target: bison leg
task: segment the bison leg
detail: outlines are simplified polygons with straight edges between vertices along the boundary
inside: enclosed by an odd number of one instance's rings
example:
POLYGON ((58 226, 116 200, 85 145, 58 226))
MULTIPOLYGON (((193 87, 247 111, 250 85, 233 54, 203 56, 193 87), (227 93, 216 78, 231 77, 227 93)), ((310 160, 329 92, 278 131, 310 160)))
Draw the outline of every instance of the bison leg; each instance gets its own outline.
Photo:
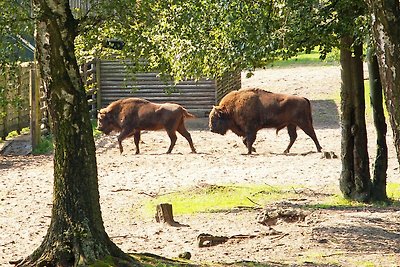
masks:
POLYGON ((139 154, 140 152, 139 147, 140 137, 141 135, 140 130, 135 130, 133 134, 134 138, 134 142, 136 149, 136 154, 139 154))
POLYGON ((123 150, 122 143, 123 139, 119 137, 118 136, 118 141, 120 153, 122 154, 123 150))
POLYGON ((171 130, 167 130, 167 133, 171 141, 170 146, 167 152, 166 152, 167 154, 171 153, 174 146, 176 142, 177 138, 175 131, 171 130))
MULTIPOLYGON (((244 144, 247 148, 247 138, 245 137, 244 136, 242 140, 244 144)), ((252 146, 251 150, 252 148, 252 152, 256 152, 256 149, 252 146)))
POLYGON ((178 126, 177 130, 188 142, 190 146, 192 153, 196 153, 192 139, 190 134, 185 127, 185 126, 182 120, 182 123, 178 126))
POLYGON ((253 151, 253 143, 255 142, 256 138, 256 134, 255 132, 253 133, 247 133, 245 137, 243 138, 247 141, 245 143, 246 145, 248 150, 248 154, 251 154, 253 151))
POLYGON ((295 141, 297 137, 297 133, 296 128, 298 126, 291 124, 290 123, 287 127, 288 135, 289 133, 290 141, 288 147, 285 149, 284 154, 289 153, 289 151, 295 141))
POLYGON ((312 125, 312 123, 307 123, 307 125, 299 125, 299 126, 314 142, 316 146, 318 152, 321 152, 322 147, 320 145, 316 136, 314 129, 312 125))
POLYGON ((122 141, 127 138, 131 136, 132 136, 133 132, 132 133, 132 129, 126 128, 124 129, 120 132, 120 133, 118 137, 118 141, 120 152, 121 153, 123 152, 122 141))

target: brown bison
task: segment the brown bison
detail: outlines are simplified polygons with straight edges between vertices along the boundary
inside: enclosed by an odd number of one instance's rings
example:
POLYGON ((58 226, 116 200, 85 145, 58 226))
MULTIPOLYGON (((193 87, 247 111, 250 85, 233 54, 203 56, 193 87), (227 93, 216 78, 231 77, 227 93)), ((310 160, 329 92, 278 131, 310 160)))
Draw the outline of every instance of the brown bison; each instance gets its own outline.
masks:
POLYGON ((317 139, 313 126, 310 101, 305 98, 296 96, 272 93, 261 89, 243 89, 238 91, 233 91, 228 94, 221 100, 219 105, 214 107, 209 115, 209 126, 211 131, 223 135, 230 130, 239 136, 243 137, 243 142, 248 149, 249 154, 256 150, 252 146, 256 138, 257 131, 263 128, 276 128, 276 132, 287 126, 288 133, 290 138, 290 142, 284 153, 288 153, 290 149, 297 137, 296 126, 300 127, 306 134, 312 138, 319 153, 322 149, 317 139))
POLYGON ((127 138, 133 136, 136 149, 136 154, 139 154, 139 145, 141 130, 158 130, 165 129, 171 141, 167 154, 171 152, 177 140, 176 131, 188 140, 192 152, 196 153, 190 134, 185 127, 184 122, 184 118, 191 118, 196 117, 184 108, 177 104, 169 103, 159 104, 153 103, 143 99, 137 98, 127 98, 113 102, 106 107, 100 110, 98 114, 98 130, 108 135, 113 131, 120 132, 118 139, 119 148, 121 153, 123 152, 122 141, 127 138))

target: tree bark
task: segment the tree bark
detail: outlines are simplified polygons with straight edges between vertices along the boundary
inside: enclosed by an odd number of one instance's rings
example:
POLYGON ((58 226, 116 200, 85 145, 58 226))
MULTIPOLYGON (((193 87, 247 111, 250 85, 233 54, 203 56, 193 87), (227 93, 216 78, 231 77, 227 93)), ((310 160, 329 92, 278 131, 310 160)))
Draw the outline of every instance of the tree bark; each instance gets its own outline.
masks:
POLYGON ((379 75, 379 65, 373 48, 369 48, 367 53, 368 61, 371 106, 373 110, 373 115, 377 138, 377 149, 373 173, 372 188, 372 197, 374 201, 388 201, 386 190, 386 186, 388 162, 388 152, 386 139, 387 127, 385 120, 383 105, 383 94, 381 81, 379 75))
POLYGON ((98 260, 111 259, 116 266, 134 262, 132 259, 122 252, 110 239, 105 231, 100 209, 97 172, 94 141, 89 116, 85 91, 75 56, 74 41, 77 34, 78 23, 73 17, 67 0, 58 1, 50 0, 33 0, 34 6, 37 11, 36 48, 38 62, 46 93, 51 120, 54 139, 54 179, 52 217, 48 231, 40 247, 28 257, 18 264, 18 266, 86 266, 94 263, 98 260))
POLYGON ((340 188, 345 198, 365 202, 369 201, 371 184, 369 170, 369 162, 367 146, 367 139, 365 117, 365 107, 363 77, 362 58, 362 45, 353 44, 354 39, 348 36, 343 36, 341 40, 340 55, 342 83, 341 92, 341 127, 342 131, 341 148, 342 170, 340 180, 340 188), (354 57, 351 49, 352 45, 354 46, 354 57))
POLYGON ((376 52, 378 60, 380 76, 386 100, 386 106, 389 113, 390 122, 393 133, 394 141, 398 161, 400 164, 400 89, 400 26, 400 4, 398 0, 376 0, 378 1, 366 0, 367 4, 370 9, 373 33, 376 44, 376 52))

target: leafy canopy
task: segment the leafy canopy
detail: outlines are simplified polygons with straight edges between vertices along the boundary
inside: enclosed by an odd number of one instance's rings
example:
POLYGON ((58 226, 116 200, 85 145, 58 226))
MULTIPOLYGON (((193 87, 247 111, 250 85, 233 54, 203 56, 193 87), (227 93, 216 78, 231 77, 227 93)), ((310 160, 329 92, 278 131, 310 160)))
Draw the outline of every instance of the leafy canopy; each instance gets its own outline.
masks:
POLYGON ((118 1, 117 7, 112 16, 108 15, 106 20, 100 20, 96 27, 88 24, 82 28, 82 34, 78 40, 78 48, 80 57, 85 60, 95 57, 114 56, 131 58, 136 64, 137 68, 146 68, 155 69, 178 80, 186 78, 213 77, 221 76, 224 72, 239 69, 249 69, 265 65, 278 55, 284 33, 280 27, 284 19, 282 11, 283 1, 264 0, 260 1, 192 0, 186 1, 166 0, 150 0, 148 1, 118 1), (109 51, 100 44, 106 39, 118 39, 124 41, 124 49, 120 51, 109 51), (148 64, 139 64, 145 59, 148 64))
MULTIPOLYGON (((76 53, 80 62, 86 62, 94 58, 126 58, 133 62, 135 70, 156 70, 177 80, 188 78, 208 77, 213 78, 220 76, 227 71, 258 68, 265 66, 276 58, 288 58, 304 50, 311 51, 315 46, 319 46, 323 57, 334 47, 338 46, 338 38, 346 32, 354 32, 362 28, 357 21, 365 11, 363 1, 337 0, 333 1, 323 0, 229 0, 120 0, 110 1, 92 0, 82 1, 88 9, 72 6, 75 16, 80 22, 79 35, 76 40, 76 53), (105 47, 103 42, 108 39, 121 40, 124 44, 123 50, 115 50, 105 47)), ((33 21, 30 17, 30 1, 26 0, 1 1, 0 6, 6 13, 0 20, 0 61, 4 62, 4 55, 10 56, 9 51, 15 49, 15 40, 22 36, 33 36, 33 21)))

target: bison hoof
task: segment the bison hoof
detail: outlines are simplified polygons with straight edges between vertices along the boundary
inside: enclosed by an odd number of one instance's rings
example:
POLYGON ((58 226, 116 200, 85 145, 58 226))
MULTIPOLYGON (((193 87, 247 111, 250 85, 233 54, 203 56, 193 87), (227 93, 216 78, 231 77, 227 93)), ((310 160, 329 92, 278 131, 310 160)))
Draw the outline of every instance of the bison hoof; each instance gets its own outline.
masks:
POLYGON ((286 150, 282 153, 287 154, 289 153, 289 150, 286 150))

